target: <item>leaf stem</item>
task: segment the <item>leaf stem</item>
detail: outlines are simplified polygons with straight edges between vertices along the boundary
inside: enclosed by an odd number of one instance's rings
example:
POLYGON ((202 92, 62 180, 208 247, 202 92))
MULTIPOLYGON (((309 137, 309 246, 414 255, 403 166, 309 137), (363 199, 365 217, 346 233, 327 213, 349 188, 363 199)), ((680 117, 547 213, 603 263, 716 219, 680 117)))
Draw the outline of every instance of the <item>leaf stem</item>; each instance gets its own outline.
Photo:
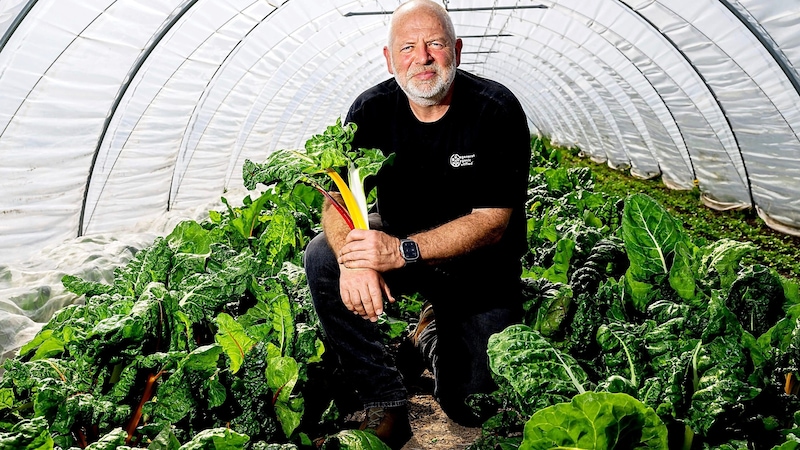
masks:
POLYGON ((152 398, 154 385, 157 380, 164 373, 164 369, 157 373, 149 375, 139 404, 126 430, 127 433, 126 444, 130 443, 134 433, 141 419, 144 405, 152 398))
POLYGON ((313 186, 326 197, 334 208, 335 208, 351 230, 354 229, 354 224, 352 218, 344 207, 324 189, 317 185, 313 186))
POLYGON ((369 229, 363 217, 358 206, 357 202, 348 186, 337 172, 331 169, 327 169, 326 172, 333 180, 339 189, 341 193, 354 224, 355 228, 362 229, 369 229))

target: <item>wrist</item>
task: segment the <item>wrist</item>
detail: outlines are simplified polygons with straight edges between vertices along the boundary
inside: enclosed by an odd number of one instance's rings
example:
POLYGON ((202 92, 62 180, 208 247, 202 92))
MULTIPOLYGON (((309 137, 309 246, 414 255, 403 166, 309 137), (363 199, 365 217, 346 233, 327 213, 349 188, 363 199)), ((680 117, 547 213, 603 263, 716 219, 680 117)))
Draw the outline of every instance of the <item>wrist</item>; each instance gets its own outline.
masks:
POLYGON ((398 247, 400 255, 403 260, 405 265, 416 263, 421 260, 421 255, 419 247, 416 241, 412 239, 404 238, 406 239, 399 239, 399 243, 398 247))

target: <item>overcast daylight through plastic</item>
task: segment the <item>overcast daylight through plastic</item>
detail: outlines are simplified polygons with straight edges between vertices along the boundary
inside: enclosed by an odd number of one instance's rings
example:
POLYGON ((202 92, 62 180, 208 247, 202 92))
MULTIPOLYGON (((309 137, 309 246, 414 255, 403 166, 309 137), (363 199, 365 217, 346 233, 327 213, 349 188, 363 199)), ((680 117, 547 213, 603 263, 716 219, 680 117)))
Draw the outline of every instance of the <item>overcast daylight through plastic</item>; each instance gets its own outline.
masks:
MULTIPOLYGON (((265 0, 0 0, 0 310, 34 321, 60 307, 54 292, 27 294, 25 277, 36 278, 42 292, 40 270, 46 273, 122 259, 182 218, 199 216, 228 192, 243 191, 241 169, 244 159, 262 161, 274 149, 296 148, 344 115, 351 101, 364 89, 389 77, 382 54, 390 14, 401 1, 265 0)), ((660 177, 673 189, 700 189, 704 204, 715 209, 752 208, 775 230, 800 235, 800 3, 793 0, 558 0, 444 0, 464 45, 460 68, 504 83, 520 98, 532 131, 565 146, 576 146, 595 160, 642 178, 660 177)))

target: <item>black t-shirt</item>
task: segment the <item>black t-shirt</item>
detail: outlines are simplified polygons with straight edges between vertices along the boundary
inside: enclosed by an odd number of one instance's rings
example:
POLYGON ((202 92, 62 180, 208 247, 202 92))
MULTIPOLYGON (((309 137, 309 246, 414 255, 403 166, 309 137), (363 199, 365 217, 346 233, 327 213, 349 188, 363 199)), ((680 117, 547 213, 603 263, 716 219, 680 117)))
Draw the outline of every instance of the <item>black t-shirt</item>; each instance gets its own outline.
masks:
POLYGON ((367 180, 368 186, 377 186, 377 207, 384 224, 384 232, 401 237, 427 230, 467 214, 474 208, 495 207, 514 208, 510 223, 500 242, 460 258, 452 264, 484 272, 492 268, 502 271, 515 270, 526 247, 526 228, 524 210, 530 159, 530 136, 526 117, 516 97, 501 84, 458 70, 454 84, 453 100, 445 116, 433 123, 421 123, 411 111, 407 98, 393 78, 383 82, 366 91, 355 100, 345 120, 358 126, 352 146, 359 148, 379 148, 387 155, 395 153, 393 164, 384 166, 377 175, 367 180))

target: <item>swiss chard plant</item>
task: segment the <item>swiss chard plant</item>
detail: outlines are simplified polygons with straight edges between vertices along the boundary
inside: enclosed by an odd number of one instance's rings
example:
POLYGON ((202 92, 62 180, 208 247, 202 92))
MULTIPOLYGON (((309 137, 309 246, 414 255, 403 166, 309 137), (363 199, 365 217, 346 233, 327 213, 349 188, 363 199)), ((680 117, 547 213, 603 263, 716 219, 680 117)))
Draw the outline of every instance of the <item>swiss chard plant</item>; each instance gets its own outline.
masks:
POLYGON ((277 185, 278 191, 291 190, 296 183, 306 183, 318 189, 332 204, 351 228, 368 229, 368 195, 364 187, 364 179, 377 173, 387 159, 380 150, 353 148, 351 144, 357 127, 354 123, 342 124, 339 118, 336 123, 330 126, 321 134, 314 136, 306 142, 304 150, 282 150, 271 153, 264 163, 256 163, 246 159, 243 167, 245 188, 254 189, 257 184, 277 185), (342 205, 323 188, 328 177, 332 180, 346 204, 342 205), (340 172, 347 173, 347 182, 341 177, 340 172))
MULTIPOLYGON (((322 331, 311 305, 302 265, 302 251, 318 230, 322 197, 318 193, 317 175, 332 176, 328 169, 346 166, 357 176, 372 173, 383 158, 372 151, 358 152, 349 148, 353 130, 338 123, 307 143, 307 155, 281 150, 269 158, 277 162, 263 166, 247 164, 244 174, 246 183, 265 182, 271 185, 254 199, 248 196, 237 207, 223 200, 228 209, 210 212, 207 221, 184 221, 115 271, 113 284, 96 283, 71 276, 63 277, 65 288, 84 299, 58 312, 14 358, 6 360, 0 387, 0 448, 30 449, 75 448, 109 449, 130 447, 159 449, 232 448, 286 450, 312 446, 312 439, 338 431, 344 420, 338 409, 343 385, 324 347, 322 331)), ((380 442, 355 432, 341 436, 342 448, 386 448, 380 442)), ((383 325, 397 336, 406 330, 406 322, 387 322, 383 325)))
MULTIPOLYGON (((800 297, 797 286, 768 267, 743 263, 755 249, 752 244, 727 240, 696 243, 676 219, 649 197, 639 194, 620 199, 594 193, 585 169, 562 169, 552 165, 532 170, 528 214, 530 252, 524 257, 525 325, 513 327, 492 338, 489 349, 490 361, 499 389, 491 397, 502 413, 484 424, 484 436, 469 448, 556 448, 563 445, 573 448, 598 448, 595 444, 565 436, 584 436, 579 419, 564 419, 560 424, 541 427, 541 412, 560 407, 557 417, 572 417, 564 409, 582 395, 608 393, 628 396, 651 410, 653 423, 667 430, 669 448, 796 448, 796 413, 800 413, 798 386, 800 297), (534 427, 561 431, 565 439, 541 440, 551 431, 528 432, 534 427), (586 394, 554 388, 558 384, 582 386, 586 394), (559 362, 568 362, 570 377, 559 362), (550 356, 537 358, 527 356, 539 353, 550 356), (525 423, 524 442, 519 436, 525 423)), ((614 402, 597 396, 595 411, 614 402)), ((650 448, 646 444, 617 448, 650 448)))

